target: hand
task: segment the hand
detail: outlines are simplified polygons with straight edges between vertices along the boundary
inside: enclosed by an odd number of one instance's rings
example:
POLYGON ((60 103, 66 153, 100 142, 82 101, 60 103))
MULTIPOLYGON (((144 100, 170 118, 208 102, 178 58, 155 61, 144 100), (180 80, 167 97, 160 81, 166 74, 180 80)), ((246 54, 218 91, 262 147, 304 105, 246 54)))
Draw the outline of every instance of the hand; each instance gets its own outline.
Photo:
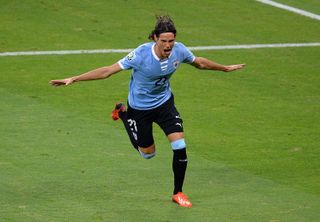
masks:
POLYGON ((59 80, 52 80, 51 79, 50 84, 54 86, 69 85, 75 82, 75 79, 72 77, 70 78, 63 79, 59 80))
POLYGON ((241 68, 245 67, 246 64, 238 64, 234 65, 231 65, 225 66, 225 70, 223 71, 227 72, 234 71, 239 69, 243 69, 241 68))

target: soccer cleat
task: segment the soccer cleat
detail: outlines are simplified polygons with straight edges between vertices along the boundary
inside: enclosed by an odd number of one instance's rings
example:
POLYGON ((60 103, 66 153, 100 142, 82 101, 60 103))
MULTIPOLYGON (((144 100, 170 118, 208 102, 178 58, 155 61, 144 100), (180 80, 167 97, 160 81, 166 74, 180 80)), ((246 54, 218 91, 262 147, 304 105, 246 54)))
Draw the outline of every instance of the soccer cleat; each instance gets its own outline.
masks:
POLYGON ((111 115, 112 119, 116 121, 117 120, 121 117, 119 117, 119 112, 126 112, 126 108, 124 104, 122 103, 117 103, 114 110, 112 111, 111 115))
POLYGON ((172 196, 172 201, 177 203, 179 205, 183 207, 190 208, 192 207, 192 203, 188 200, 188 198, 184 193, 180 192, 179 192, 178 193, 172 196))

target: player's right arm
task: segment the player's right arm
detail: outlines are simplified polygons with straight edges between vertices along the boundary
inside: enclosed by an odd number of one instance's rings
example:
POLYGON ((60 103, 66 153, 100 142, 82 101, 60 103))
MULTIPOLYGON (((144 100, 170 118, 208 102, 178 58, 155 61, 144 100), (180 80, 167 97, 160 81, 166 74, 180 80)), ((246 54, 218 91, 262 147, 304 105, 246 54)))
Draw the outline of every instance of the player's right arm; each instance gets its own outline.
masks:
POLYGON ((122 69, 118 63, 115 63, 114 65, 108 66, 103 67, 93 70, 77 76, 70 77, 65 79, 53 80, 50 81, 50 84, 54 86, 69 85, 75 82, 80 81, 94 80, 103 79, 107 78, 116 73, 122 70, 122 69))

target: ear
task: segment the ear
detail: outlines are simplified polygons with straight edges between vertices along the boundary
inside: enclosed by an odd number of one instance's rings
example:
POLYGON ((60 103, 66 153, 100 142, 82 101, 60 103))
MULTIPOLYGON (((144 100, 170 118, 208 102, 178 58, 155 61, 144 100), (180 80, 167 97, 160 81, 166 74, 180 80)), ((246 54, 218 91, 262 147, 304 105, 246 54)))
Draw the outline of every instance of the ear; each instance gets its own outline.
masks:
POLYGON ((154 41, 157 41, 158 39, 158 38, 155 33, 153 36, 154 41))

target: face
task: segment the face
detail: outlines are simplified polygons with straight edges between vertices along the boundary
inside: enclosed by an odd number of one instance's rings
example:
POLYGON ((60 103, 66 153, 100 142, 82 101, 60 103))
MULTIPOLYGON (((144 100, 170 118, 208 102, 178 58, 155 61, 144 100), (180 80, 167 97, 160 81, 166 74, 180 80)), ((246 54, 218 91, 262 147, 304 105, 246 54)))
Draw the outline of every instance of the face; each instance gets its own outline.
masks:
POLYGON ((175 42, 175 34, 170 32, 165 32, 167 33, 162 33, 157 37, 154 38, 156 43, 155 47, 155 51, 158 57, 161 58, 165 58, 169 57, 175 42))

